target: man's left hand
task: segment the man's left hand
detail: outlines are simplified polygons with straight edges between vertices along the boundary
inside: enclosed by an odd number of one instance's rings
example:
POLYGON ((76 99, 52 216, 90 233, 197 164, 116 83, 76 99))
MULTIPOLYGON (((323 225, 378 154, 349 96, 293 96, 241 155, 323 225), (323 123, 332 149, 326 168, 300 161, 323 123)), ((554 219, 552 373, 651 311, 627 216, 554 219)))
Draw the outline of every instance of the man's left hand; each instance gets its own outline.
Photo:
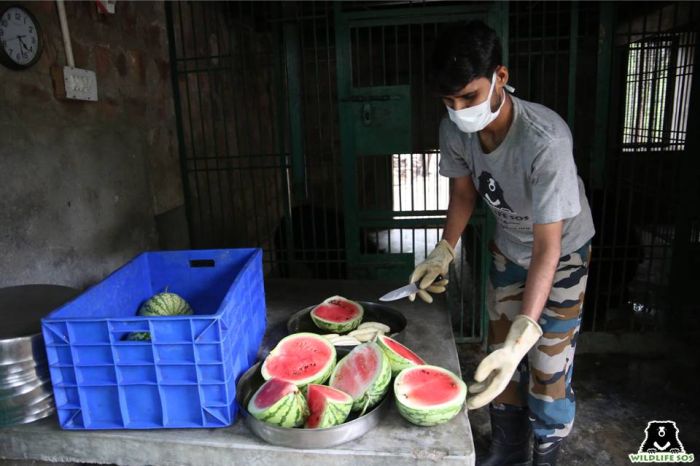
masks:
POLYGON ((518 365, 542 335, 542 330, 536 321, 524 315, 518 315, 513 321, 510 329, 502 348, 494 351, 482 360, 477 369, 474 376, 475 383, 469 385, 468 392, 471 396, 467 399, 467 409, 476 409, 486 405, 504 391, 511 379, 518 365))

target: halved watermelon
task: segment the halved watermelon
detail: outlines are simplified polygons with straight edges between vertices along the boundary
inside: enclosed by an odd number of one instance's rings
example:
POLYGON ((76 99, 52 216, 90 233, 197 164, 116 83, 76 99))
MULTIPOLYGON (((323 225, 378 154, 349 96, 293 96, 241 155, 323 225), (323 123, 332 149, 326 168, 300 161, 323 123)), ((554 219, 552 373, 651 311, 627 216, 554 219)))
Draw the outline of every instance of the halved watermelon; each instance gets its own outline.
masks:
POLYGON ((303 332, 290 335, 282 339, 269 354, 263 363, 261 373, 264 379, 277 378, 291 382, 303 389, 307 385, 311 383, 322 384, 327 380, 336 363, 336 349, 328 340, 317 334, 303 332))
POLYGON ((407 367, 426 364, 425 361, 408 348, 397 341, 385 335, 379 335, 377 339, 377 343, 384 352, 389 360, 391 367, 393 376, 396 376, 399 372, 407 367))
POLYGON ((368 342, 357 346, 339 362, 330 377, 329 385, 350 395, 353 399, 352 411, 368 409, 376 405, 388 391, 391 378, 391 367, 386 356, 376 343, 368 342))
POLYGON ((305 425, 306 428, 322 428, 334 426, 343 423, 347 418, 350 412, 353 402, 352 397, 346 393, 332 387, 316 384, 311 384, 307 386, 307 403, 309 407, 310 414, 305 425))
POLYGON ((467 390, 466 384, 455 374, 443 368, 430 365, 419 365, 406 368, 399 373, 394 382, 394 392, 397 406, 400 414, 410 422, 422 426, 431 426, 447 422, 458 414, 461 410, 466 398, 467 390))
POLYGON ((321 329, 329 331, 333 333, 345 333, 355 329, 361 322, 364 312, 363 308, 359 303, 352 301, 340 296, 334 296, 325 300, 310 311, 310 315, 314 323, 321 329))
POLYGON ((283 427, 297 427, 303 424, 309 413, 306 401, 304 397, 297 386, 290 382, 275 378, 272 378, 264 383, 255 393, 248 403, 248 410, 253 416, 262 421, 283 427))

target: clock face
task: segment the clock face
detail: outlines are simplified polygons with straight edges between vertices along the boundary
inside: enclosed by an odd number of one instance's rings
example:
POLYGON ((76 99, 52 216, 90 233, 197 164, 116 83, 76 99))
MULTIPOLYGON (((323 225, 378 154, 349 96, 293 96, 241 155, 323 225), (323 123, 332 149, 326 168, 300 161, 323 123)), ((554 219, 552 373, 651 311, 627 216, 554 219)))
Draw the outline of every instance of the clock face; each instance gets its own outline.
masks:
POLYGON ((37 21, 27 10, 17 6, 11 6, 2 12, 0 18, 0 55, 5 63, 16 68, 26 68, 35 62, 38 58, 41 49, 40 38, 37 21))

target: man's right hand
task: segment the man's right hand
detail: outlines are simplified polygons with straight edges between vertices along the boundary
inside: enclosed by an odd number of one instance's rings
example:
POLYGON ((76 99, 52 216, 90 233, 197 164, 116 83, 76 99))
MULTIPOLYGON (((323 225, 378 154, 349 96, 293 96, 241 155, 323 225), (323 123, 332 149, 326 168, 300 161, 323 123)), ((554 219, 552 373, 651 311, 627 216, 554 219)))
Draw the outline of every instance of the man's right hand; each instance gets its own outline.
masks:
MULTIPOLYGON (((445 279, 435 282, 436 278, 440 275, 447 278, 449 269, 449 264, 455 259, 455 253, 453 249, 447 241, 443 239, 436 246, 426 259, 416 267, 410 278, 410 283, 418 283, 419 290, 417 293, 422 300, 428 303, 432 303, 433 299, 430 293, 441 293, 445 291, 449 280, 445 279)), ((409 295, 409 301, 414 301, 416 294, 409 295)))

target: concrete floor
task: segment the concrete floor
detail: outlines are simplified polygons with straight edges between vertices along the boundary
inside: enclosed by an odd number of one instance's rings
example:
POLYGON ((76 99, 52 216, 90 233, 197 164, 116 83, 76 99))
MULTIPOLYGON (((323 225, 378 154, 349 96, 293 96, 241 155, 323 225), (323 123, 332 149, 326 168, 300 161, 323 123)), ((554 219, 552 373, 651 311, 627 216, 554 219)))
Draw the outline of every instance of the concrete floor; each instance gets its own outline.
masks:
MULTIPOLYGON (((697 358, 682 360, 677 357, 648 357, 608 354, 582 354, 576 356, 573 380, 577 401, 577 414, 573 430, 563 446, 561 464, 565 466, 616 465, 630 465, 628 453, 636 453, 644 437, 644 430, 649 420, 674 420, 679 430, 679 438, 688 453, 700 454, 700 420, 697 415, 700 411, 700 397, 692 394, 698 393, 697 386, 699 364, 697 358)), ((490 435, 490 427, 487 408, 469 412, 477 452, 488 447, 490 435)), ((460 345, 459 350, 461 367, 466 381, 470 379, 483 354, 476 345, 460 345)))

